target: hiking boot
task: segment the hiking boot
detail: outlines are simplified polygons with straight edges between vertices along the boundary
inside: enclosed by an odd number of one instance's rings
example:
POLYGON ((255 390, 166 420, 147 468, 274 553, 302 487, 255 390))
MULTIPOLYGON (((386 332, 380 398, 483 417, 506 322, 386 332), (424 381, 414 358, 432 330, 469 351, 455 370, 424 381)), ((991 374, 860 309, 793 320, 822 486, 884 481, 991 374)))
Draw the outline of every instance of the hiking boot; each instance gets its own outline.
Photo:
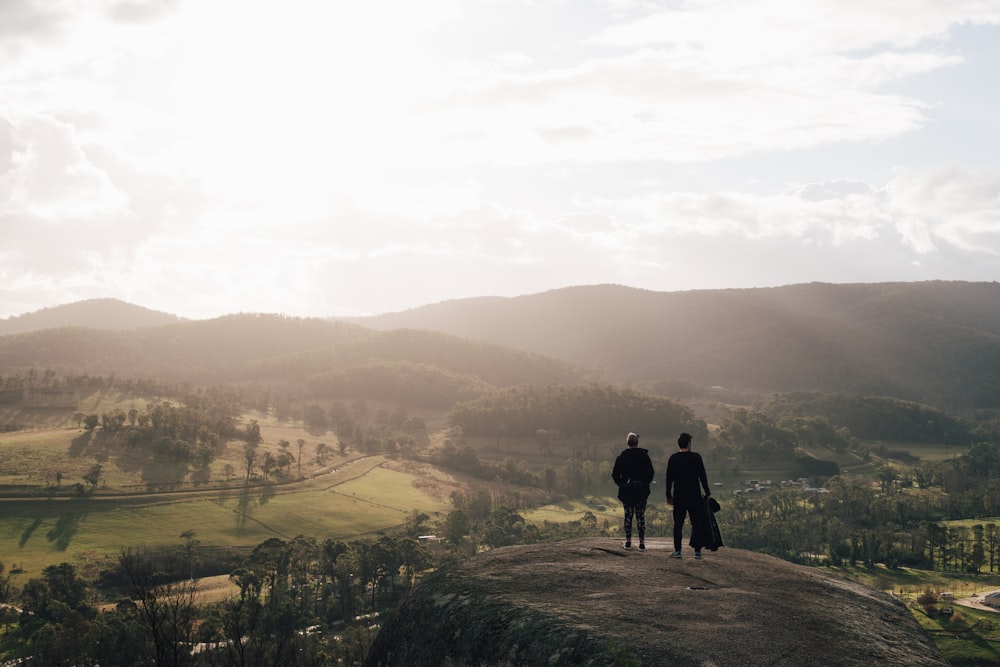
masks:
POLYGON ((701 559, 702 557, 702 555, 701 550, 696 550, 694 556, 697 559, 701 559))
POLYGON ((682 554, 680 550, 677 550, 673 552, 672 557, 675 558, 681 558, 682 556, 682 554))

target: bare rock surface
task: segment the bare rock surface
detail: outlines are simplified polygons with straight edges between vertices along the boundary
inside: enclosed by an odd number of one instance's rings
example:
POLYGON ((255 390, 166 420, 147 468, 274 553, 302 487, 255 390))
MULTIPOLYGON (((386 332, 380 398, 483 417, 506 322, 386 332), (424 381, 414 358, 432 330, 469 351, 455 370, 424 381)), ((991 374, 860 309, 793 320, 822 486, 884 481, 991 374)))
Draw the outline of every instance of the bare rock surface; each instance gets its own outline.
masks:
POLYGON ((687 546, 681 559, 671 558, 672 544, 667 540, 649 541, 645 552, 624 550, 620 541, 603 538, 584 538, 561 542, 500 548, 446 567, 425 578, 385 622, 365 663, 368 667, 465 665, 488 666, 539 665, 670 665, 708 667, 757 666, 944 666, 948 664, 902 603, 887 594, 813 569, 752 552, 724 547, 697 561, 687 546))

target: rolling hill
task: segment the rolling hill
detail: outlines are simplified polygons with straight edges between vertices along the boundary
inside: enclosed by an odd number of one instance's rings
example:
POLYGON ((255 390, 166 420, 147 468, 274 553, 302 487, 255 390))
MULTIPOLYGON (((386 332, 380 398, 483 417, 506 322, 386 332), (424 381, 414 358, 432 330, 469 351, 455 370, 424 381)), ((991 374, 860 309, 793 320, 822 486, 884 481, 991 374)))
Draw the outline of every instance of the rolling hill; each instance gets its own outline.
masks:
POLYGON ((0 337, 0 376, 47 370, 63 375, 94 375, 203 385, 266 384, 333 386, 371 382, 383 387, 395 380, 413 383, 422 381, 448 385, 500 387, 528 384, 573 384, 595 379, 570 363, 494 344, 469 340, 439 332, 404 330, 382 332, 351 324, 316 319, 260 314, 239 314, 213 319, 118 331, 68 326, 0 337))
POLYGON ((43 309, 33 312, 0 320, 0 336, 71 326, 113 331, 121 331, 145 327, 166 325, 185 321, 177 316, 128 303, 117 299, 108 298, 87 300, 43 309))
POLYGON ((480 298, 445 302, 398 313, 349 320, 371 328, 388 329, 403 327, 440 331, 475 340, 483 340, 587 366, 606 379, 640 386, 681 379, 704 387, 718 386, 760 392, 811 391, 890 396, 955 409, 1000 407, 1000 284, 994 283, 932 282, 835 285, 816 283, 771 288, 657 292, 612 285, 580 286, 513 298, 480 298))
POLYGON ((1000 409, 1000 283, 929 282, 838 285, 815 283, 768 288, 658 292, 613 285, 578 286, 511 298, 488 297, 448 301, 401 312, 363 318, 301 319, 275 315, 244 314, 193 322, 108 299, 52 308, 16 318, 23 327, 38 325, 38 330, 0 337, 0 375, 35 368, 67 373, 109 374, 213 384, 289 380, 383 362, 414 364, 497 386, 605 381, 641 388, 685 384, 705 389, 718 387, 754 395, 799 391, 894 397, 950 410, 1000 409), (127 327, 139 315, 169 323, 127 327), (98 319, 104 327, 87 325, 98 319))

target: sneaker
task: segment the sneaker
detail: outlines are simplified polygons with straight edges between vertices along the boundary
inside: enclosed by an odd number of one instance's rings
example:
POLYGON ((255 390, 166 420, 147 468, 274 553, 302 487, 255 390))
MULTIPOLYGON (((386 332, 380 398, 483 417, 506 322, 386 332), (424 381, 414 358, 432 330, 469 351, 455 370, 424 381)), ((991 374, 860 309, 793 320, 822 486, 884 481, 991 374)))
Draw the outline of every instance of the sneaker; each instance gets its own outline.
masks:
POLYGON ((642 542, 640 542, 639 545, 639 550, 645 550, 646 548, 645 544, 642 542))
POLYGON ((675 558, 681 558, 682 556, 682 554, 680 550, 677 550, 673 552, 672 557, 675 558))
POLYGON ((702 558, 702 554, 700 550, 696 550, 694 556, 696 559, 700 559, 702 558))
POLYGON ((631 541, 626 541, 623 546, 625 550, 626 549, 627 550, 631 548, 631 541))

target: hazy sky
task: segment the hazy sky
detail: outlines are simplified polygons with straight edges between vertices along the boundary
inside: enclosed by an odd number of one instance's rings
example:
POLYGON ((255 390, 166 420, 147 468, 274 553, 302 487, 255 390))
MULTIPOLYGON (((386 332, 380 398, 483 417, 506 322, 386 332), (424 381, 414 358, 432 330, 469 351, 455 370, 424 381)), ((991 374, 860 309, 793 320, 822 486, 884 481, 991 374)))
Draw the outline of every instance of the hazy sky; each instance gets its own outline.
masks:
POLYGON ((112 297, 186 317, 205 318, 240 311, 324 316, 376 314, 460 297, 535 293, 569 285, 615 283, 661 291, 832 282, 1000 279, 1000 0, 281 0, 0 0, 0 318, 89 298, 112 297))

